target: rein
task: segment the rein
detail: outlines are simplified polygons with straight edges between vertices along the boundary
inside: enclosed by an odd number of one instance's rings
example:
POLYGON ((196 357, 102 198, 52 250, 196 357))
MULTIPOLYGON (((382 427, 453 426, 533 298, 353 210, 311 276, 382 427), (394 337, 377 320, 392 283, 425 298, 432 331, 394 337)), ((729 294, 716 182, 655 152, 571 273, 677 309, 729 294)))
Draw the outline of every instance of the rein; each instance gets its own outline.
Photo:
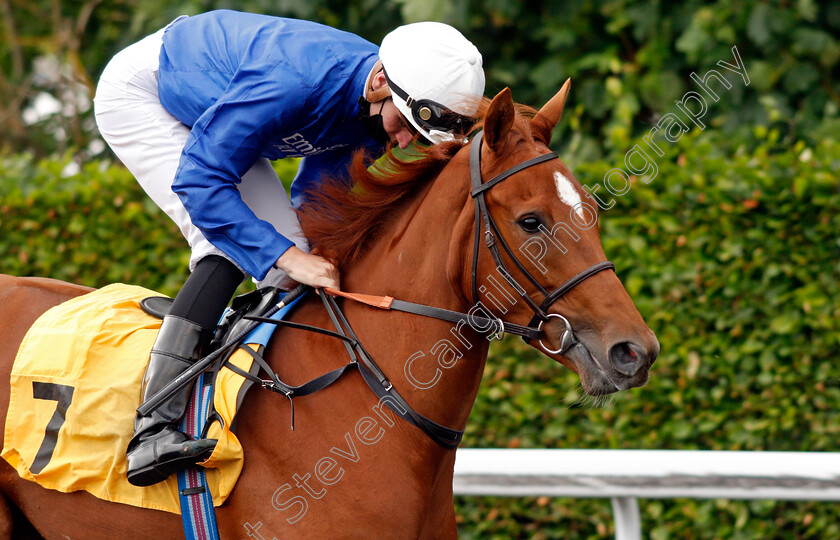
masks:
POLYGON ((493 328, 497 338, 501 339, 505 333, 521 336, 527 340, 537 340, 542 336, 539 329, 507 322, 498 317, 491 319, 483 317, 405 301, 397 300, 389 296, 378 296, 344 292, 333 288, 324 288, 325 292, 334 296, 338 296, 381 309, 399 311, 457 323, 462 322, 483 328, 493 328))

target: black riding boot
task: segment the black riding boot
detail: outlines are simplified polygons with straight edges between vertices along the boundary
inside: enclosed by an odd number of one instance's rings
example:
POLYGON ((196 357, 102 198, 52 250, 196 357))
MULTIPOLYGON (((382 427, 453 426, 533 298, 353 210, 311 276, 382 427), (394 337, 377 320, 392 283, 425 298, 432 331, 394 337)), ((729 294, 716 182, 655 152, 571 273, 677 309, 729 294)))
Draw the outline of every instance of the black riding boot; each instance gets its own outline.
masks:
MULTIPOLYGON (((135 433, 128 446, 127 454, 128 466, 127 476, 130 483, 137 486, 149 486, 162 481, 178 470, 204 460, 212 453, 217 441, 204 439, 197 440, 179 431, 175 425, 185 414, 193 385, 188 385, 147 416, 137 415, 135 419, 135 433)), ((184 318, 168 315, 164 319, 151 353, 150 361, 143 380, 142 398, 144 402, 198 360, 201 346, 208 341, 210 331, 184 318)))

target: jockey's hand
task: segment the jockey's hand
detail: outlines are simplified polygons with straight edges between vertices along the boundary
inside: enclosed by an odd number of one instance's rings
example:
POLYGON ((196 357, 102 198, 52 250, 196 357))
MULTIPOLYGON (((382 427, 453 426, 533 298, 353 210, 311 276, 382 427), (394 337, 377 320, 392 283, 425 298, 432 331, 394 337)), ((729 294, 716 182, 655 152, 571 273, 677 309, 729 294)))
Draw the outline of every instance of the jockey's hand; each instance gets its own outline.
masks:
POLYGON ((282 254, 278 259, 275 266, 283 271, 296 282, 317 288, 330 287, 340 290, 339 277, 339 272, 335 265, 328 260, 320 256, 306 253, 297 247, 293 245, 282 254))

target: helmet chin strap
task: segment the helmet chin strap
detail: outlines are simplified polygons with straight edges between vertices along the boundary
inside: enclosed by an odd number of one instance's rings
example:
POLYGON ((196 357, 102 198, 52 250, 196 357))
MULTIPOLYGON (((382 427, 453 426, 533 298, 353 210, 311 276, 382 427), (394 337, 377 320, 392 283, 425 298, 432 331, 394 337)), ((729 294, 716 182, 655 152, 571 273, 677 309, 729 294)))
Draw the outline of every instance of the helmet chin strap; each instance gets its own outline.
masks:
POLYGON ((384 145, 390 141, 390 136, 385 129, 382 115, 382 111, 385 101, 390 95, 390 91, 387 85, 375 90, 372 87, 373 80, 377 73, 383 70, 381 61, 377 61, 370 73, 365 84, 365 90, 363 95, 359 97, 359 101, 360 109, 357 117, 362 123, 365 129, 371 137, 378 142, 384 145), (373 105, 378 102, 380 103, 379 111, 373 114, 373 105))

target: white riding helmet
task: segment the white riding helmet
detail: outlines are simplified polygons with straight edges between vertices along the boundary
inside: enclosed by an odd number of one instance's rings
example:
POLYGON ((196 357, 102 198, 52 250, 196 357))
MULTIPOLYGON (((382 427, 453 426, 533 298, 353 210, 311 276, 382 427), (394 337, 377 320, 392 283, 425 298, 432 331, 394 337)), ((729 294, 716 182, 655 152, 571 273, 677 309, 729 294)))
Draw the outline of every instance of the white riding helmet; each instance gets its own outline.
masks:
POLYGON ((475 115, 480 99, 484 94, 485 79, 482 63, 482 57, 477 48, 456 29, 446 24, 434 22, 421 22, 401 26, 386 35, 382 42, 379 53, 392 98, 396 107, 421 134, 434 144, 455 139, 451 131, 465 131, 465 120, 461 115, 469 117, 475 115))

